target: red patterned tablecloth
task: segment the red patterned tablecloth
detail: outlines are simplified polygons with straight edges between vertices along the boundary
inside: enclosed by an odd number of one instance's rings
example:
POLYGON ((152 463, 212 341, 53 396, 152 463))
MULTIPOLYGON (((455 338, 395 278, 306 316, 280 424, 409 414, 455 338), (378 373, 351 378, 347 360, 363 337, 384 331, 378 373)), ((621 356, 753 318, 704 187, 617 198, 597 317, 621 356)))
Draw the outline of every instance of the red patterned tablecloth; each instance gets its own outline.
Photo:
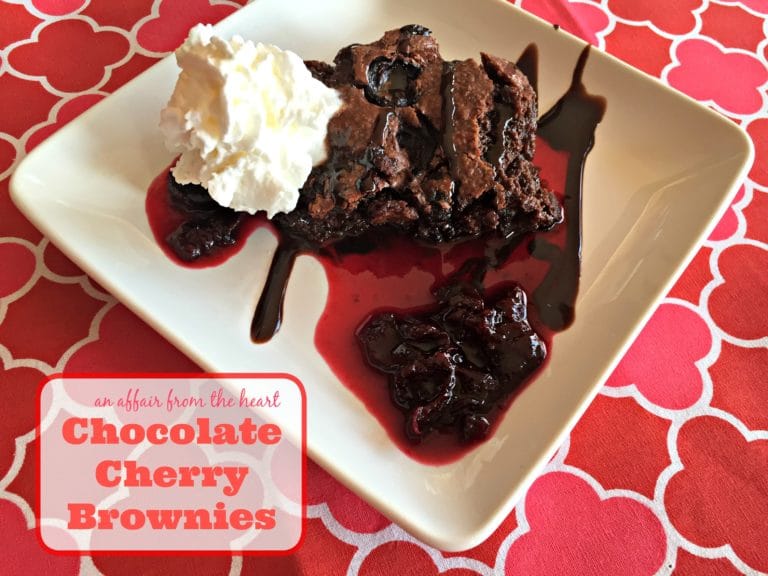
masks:
POLYGON ((756 161, 732 205, 563 446, 501 528, 482 545, 463 553, 443 553, 415 540, 342 487, 318 467, 310 463, 307 536, 299 552, 290 557, 63 557, 49 555, 38 546, 33 528, 35 389, 44 375, 60 371, 190 371, 196 367, 80 271, 21 216, 9 200, 8 178, 25 154, 53 132, 176 47, 194 22, 215 22, 240 6, 232 0, 0 0, 0 407, 0 574, 208 575, 297 574, 450 574, 592 575, 633 574, 719 575, 768 573, 768 38, 768 0, 522 0, 517 3, 716 109, 746 129, 756 145, 756 161))

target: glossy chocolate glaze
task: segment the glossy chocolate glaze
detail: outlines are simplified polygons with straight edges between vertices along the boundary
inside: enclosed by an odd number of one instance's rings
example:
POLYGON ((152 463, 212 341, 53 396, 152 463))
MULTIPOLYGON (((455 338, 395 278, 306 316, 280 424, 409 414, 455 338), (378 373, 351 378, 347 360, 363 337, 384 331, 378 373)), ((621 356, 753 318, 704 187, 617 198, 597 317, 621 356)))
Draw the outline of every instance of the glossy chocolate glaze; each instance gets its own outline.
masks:
POLYGON ((265 284, 255 310, 251 325, 251 338, 256 343, 264 343, 270 340, 279 329, 281 324, 284 298, 287 285, 296 257, 300 250, 297 243, 289 241, 285 242, 280 241, 272 260, 265 284))
POLYGON ((575 301, 578 291, 581 265, 583 172, 587 156, 594 144, 595 129, 604 116, 607 101, 602 97, 589 94, 581 80, 588 57, 590 47, 586 46, 582 52, 574 70, 570 87, 555 105, 539 121, 539 135, 554 149, 569 153, 564 200, 566 219, 566 243, 562 249, 539 238, 535 239, 532 249, 532 256, 551 262, 547 276, 533 293, 532 299, 541 321, 554 331, 564 330, 573 322, 575 301))

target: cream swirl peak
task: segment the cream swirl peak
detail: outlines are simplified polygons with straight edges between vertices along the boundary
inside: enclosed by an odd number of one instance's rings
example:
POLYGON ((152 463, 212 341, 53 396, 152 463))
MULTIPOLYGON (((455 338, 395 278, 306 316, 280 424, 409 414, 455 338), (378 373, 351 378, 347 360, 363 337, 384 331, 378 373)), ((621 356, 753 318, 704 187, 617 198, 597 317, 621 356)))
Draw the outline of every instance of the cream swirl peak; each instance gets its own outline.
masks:
POLYGON ((160 125, 168 149, 181 155, 172 173, 179 184, 201 184, 215 201, 224 206, 253 214, 264 209, 270 218, 280 212, 290 212, 296 205, 300 190, 314 166, 324 161, 326 156, 325 138, 329 121, 343 104, 339 94, 313 77, 299 56, 271 45, 255 44, 238 36, 226 41, 214 36, 211 25, 197 25, 191 30, 188 38, 175 54, 181 71, 171 98, 161 113, 160 125))

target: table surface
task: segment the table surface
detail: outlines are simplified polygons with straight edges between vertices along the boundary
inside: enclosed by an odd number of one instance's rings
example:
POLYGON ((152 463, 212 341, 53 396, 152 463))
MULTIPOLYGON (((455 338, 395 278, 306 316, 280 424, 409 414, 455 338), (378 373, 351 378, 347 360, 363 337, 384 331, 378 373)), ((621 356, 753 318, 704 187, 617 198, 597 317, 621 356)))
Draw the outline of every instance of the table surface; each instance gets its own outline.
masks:
POLYGON ((353 495, 313 463, 309 463, 307 536, 300 550, 290 557, 71 557, 47 555, 36 543, 32 508, 36 470, 33 454, 36 385, 46 374, 62 371, 191 371, 197 367, 87 277, 19 214, 9 199, 8 178, 28 150, 173 49, 195 22, 215 22, 238 8, 241 3, 224 0, 0 0, 0 403, 3 407, 0 446, 0 567, 2 574, 156 574, 160 575, 343 574, 510 574, 543 575, 665 574, 716 575, 768 573, 768 258, 768 0, 578 0, 517 0, 524 7, 716 109, 744 128, 755 142, 756 160, 733 203, 560 450, 502 526, 484 544, 463 553, 445 553, 420 543, 353 495))

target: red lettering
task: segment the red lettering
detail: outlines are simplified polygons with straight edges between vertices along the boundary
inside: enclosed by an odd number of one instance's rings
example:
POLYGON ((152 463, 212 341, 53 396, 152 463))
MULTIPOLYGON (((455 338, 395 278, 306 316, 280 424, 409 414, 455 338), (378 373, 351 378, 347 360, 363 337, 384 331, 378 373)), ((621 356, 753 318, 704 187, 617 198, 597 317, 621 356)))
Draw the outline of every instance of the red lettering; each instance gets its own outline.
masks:
POLYGON ((218 483, 216 477, 223 475, 223 470, 221 466, 216 466, 212 467, 208 466, 201 467, 202 479, 200 485, 204 487, 216 487, 218 483))
POLYGON ((275 509, 260 509, 255 512, 255 518, 254 527, 258 529, 263 529, 267 530, 275 528, 276 522, 275 516, 276 512, 275 509))
POLYGON ((176 529, 182 516, 183 512, 177 509, 149 509, 147 512, 147 517, 152 528, 156 530, 163 529, 176 529))
POLYGON ((185 529, 201 529, 208 530, 212 529, 212 525, 209 511, 201 508, 202 509, 190 510, 183 510, 185 521, 183 527, 185 529))
POLYGON ((97 509, 98 523, 98 529, 113 529, 114 527, 112 520, 119 518, 119 511, 115 509, 97 509))
POLYGON ((100 485, 107 487, 114 487, 119 485, 121 478, 119 474, 121 467, 120 461, 114 460, 104 460, 97 465, 95 471, 95 478, 100 485), (110 469, 114 469, 117 473, 111 480, 108 476, 110 469))
POLYGON ((154 482, 156 486, 167 488, 175 485, 177 476, 177 472, 174 468, 166 466, 161 466, 156 468, 153 474, 154 482))
POLYGON ((268 445, 277 444, 281 438, 281 430, 278 425, 269 423, 271 424, 265 424, 260 427, 258 436, 261 443, 268 445))
POLYGON ((253 444, 257 442, 257 435, 258 429, 256 425, 252 422, 251 418, 245 418, 239 426, 239 430, 241 437, 241 441, 245 444, 253 444))
POLYGON ((232 511, 229 518, 230 524, 234 529, 241 530, 248 530, 253 524, 253 515, 250 511, 243 509, 237 509, 232 511))
POLYGON ((190 424, 177 424, 170 428, 170 440, 177 444, 189 444, 195 440, 195 430, 190 424))
POLYGON ((132 460, 125 460, 125 478, 124 485, 127 487, 152 487, 152 483, 149 467, 142 465, 138 465, 136 461, 132 460))
POLYGON ((77 418, 74 417, 66 419, 62 426, 62 434, 64 439, 67 443, 76 445, 84 443, 88 437, 87 433, 77 436, 75 432, 75 427, 79 426, 83 428, 87 427, 87 419, 83 418, 77 418))
POLYGON ((103 418, 91 419, 91 425, 92 429, 91 440, 91 444, 118 444, 118 439, 115 425, 104 422, 103 418))
POLYGON ((220 501, 216 503, 214 512, 213 513, 215 520, 214 529, 227 529, 228 525, 226 517, 226 513, 225 504, 220 501))
POLYGON ((128 423, 121 428, 120 433, 120 440, 127 444, 138 444, 144 441, 145 437, 145 432, 142 425, 134 423, 128 423))
POLYGON ((67 527, 70 529, 92 529, 96 527, 96 522, 93 516, 96 510, 94 505, 87 503, 70 503, 67 507, 70 515, 67 527))
POLYGON ((163 424, 159 424, 155 423, 157 424, 152 424, 148 427, 146 432, 147 438, 151 444, 165 444, 167 441, 168 428, 163 424))
POLYGON ((211 444, 210 427, 210 418, 197 418, 196 421, 198 429, 197 436, 197 444, 211 444))
POLYGON ((120 522, 122 527, 128 530, 139 530, 145 525, 145 517, 142 511, 135 509, 130 509, 124 510, 120 516, 120 522))
POLYGON ((196 466, 189 467, 179 467, 179 478, 178 487, 189 487, 194 486, 194 477, 200 475, 201 471, 200 467, 196 466))

